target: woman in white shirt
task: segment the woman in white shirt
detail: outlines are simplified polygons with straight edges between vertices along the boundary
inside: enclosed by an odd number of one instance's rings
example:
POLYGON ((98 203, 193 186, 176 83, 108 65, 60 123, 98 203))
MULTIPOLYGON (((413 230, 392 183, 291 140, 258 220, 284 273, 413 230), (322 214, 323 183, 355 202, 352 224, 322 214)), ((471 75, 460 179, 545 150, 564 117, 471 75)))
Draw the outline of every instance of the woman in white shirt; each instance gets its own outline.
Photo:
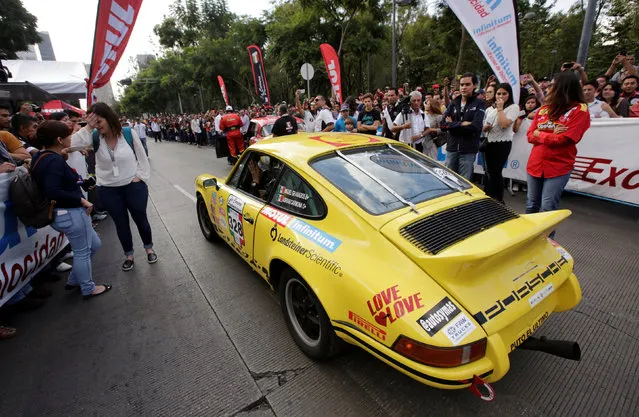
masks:
POLYGON ((507 160, 512 147, 512 140, 514 135, 513 124, 519 115, 519 106, 513 102, 512 88, 509 84, 503 83, 498 85, 495 96, 495 106, 486 109, 486 119, 484 129, 487 134, 487 145, 485 149, 485 154, 487 174, 487 180, 485 190, 486 194, 495 199, 503 203, 503 194, 504 184, 502 171, 507 160))
POLYGON ((128 127, 122 127, 116 113, 106 103, 95 103, 88 109, 87 126, 73 135, 72 146, 94 146, 96 165, 96 177, 99 197, 104 207, 114 221, 119 239, 126 257, 121 269, 127 271, 133 269, 134 264, 132 235, 129 223, 129 212, 136 224, 146 252, 148 263, 156 263, 158 258, 153 249, 152 234, 146 211, 148 199, 148 188, 146 183, 150 176, 150 166, 142 144, 136 132, 128 127))

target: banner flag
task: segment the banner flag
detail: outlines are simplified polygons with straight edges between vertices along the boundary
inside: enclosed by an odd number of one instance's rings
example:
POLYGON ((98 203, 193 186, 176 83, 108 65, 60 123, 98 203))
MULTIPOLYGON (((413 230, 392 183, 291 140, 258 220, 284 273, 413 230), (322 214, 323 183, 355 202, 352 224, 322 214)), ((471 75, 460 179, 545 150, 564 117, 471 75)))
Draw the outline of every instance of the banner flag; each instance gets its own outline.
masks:
POLYGON ((19 221, 15 213, 9 194, 10 185, 15 173, 1 173, 0 178, 0 306, 13 297, 69 243, 63 233, 58 232, 49 226, 39 229, 27 227, 19 221))
POLYGON ((260 98, 261 102, 266 105, 270 105, 270 94, 266 77, 261 49, 256 45, 251 45, 247 47, 249 55, 255 86, 256 93, 260 98))
POLYGON ((342 103, 341 77, 340 64, 337 54, 332 46, 328 44, 321 44, 320 48, 325 64, 327 73, 329 77, 334 95, 341 105, 342 103))
POLYGON ((515 0, 447 0, 447 4, 457 16, 482 52, 500 82, 510 84, 513 90, 514 102, 518 104, 520 93, 519 79, 520 73, 518 27, 515 0))
POLYGON ((93 90, 101 87, 108 83, 126 47, 143 0, 99 0, 92 56, 88 85, 87 104, 91 105, 94 100, 93 90))
POLYGON ((223 78, 219 75, 217 77, 218 81, 226 106, 229 106, 229 102, 227 92, 223 78))

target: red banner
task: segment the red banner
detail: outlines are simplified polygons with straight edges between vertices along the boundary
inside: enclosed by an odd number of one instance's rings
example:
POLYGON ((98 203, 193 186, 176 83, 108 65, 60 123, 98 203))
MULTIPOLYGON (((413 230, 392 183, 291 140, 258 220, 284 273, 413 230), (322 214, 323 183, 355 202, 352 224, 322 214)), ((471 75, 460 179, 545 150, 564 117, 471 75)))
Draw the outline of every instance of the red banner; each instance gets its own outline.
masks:
POLYGON ((260 48, 256 45, 251 45, 247 47, 249 55, 255 86, 256 93, 260 98, 261 102, 265 105, 270 105, 270 94, 266 77, 262 55, 260 48))
POLYGON ((230 105, 229 104, 228 96, 227 92, 223 78, 219 75, 217 77, 218 81, 226 106, 230 105))
POLYGON ((336 99, 342 104, 341 75, 339 60, 337 54, 332 46, 328 44, 321 44, 320 48, 325 64, 327 73, 332 86, 332 90, 336 99))
POLYGON ((89 106, 93 101, 93 89, 101 87, 108 83, 126 47, 143 0, 99 0, 91 66, 91 72, 89 76, 87 100, 89 106))

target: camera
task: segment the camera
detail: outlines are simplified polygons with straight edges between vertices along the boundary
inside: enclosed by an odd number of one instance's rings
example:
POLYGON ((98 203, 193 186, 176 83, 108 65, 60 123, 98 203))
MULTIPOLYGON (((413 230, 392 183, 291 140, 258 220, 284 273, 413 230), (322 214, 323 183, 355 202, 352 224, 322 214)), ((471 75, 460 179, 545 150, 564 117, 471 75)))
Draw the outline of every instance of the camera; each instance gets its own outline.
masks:
POLYGON ((83 180, 83 182, 81 185, 82 189, 86 192, 87 192, 93 188, 96 184, 96 180, 95 177, 90 177, 88 178, 83 180))
POLYGON ((412 111, 410 103, 410 97, 409 95, 405 97, 400 101, 401 109, 401 113, 405 115, 409 115, 412 111))

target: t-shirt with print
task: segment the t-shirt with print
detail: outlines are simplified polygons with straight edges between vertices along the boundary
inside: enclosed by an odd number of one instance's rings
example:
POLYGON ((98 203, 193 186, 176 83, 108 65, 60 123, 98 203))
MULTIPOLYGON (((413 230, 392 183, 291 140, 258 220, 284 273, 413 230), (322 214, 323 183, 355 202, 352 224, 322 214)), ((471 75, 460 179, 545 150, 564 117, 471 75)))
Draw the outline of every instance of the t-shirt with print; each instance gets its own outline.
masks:
POLYGON ((373 126, 375 121, 379 121, 381 124, 381 115, 379 111, 375 109, 368 111, 365 109, 358 115, 358 122, 365 126, 373 126))
POLYGON ((303 117, 307 133, 311 133, 315 132, 315 117, 309 110, 305 110, 304 112, 304 116, 303 117))
POLYGON ((298 133, 298 127, 296 119, 292 116, 288 115, 284 115, 277 119, 274 124, 271 133, 276 136, 282 136, 294 134, 298 133))
POLYGON ((317 115, 315 122, 315 132, 320 132, 324 130, 329 124, 334 124, 335 120, 333 119, 332 114, 330 110, 324 107, 317 115))
MULTIPOLYGON (((512 124, 505 129, 500 126, 498 122, 498 110, 493 107, 486 108, 486 124, 490 124, 492 126, 491 130, 487 133, 487 138, 488 142, 497 142, 512 141, 514 135, 513 126, 512 124)), ((512 104, 504 109, 504 111, 506 118, 514 122, 520 116, 520 110, 518 104, 512 104)))

